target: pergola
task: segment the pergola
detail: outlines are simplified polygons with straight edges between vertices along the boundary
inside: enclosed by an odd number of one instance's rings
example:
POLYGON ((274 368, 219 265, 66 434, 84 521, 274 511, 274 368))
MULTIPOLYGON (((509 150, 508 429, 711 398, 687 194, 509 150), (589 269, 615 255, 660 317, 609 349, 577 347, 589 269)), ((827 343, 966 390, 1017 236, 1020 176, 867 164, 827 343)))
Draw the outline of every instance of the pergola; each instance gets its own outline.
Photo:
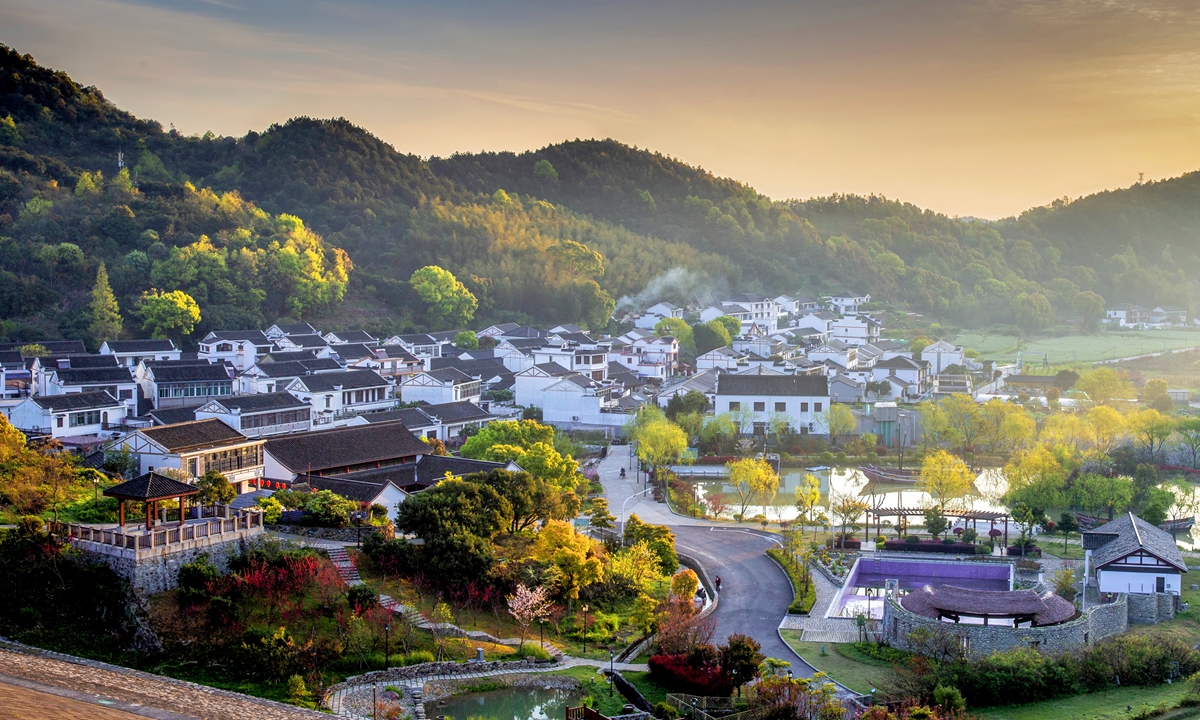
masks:
MULTIPOLYGON (((947 517, 961 518, 972 523, 972 527, 977 529, 977 522, 982 521, 990 523, 993 529, 996 521, 1004 520, 1004 545, 1008 545, 1008 522, 1009 514, 1005 512, 991 511, 966 510, 962 511, 948 510, 943 513, 947 517)), ((869 533, 871 518, 874 517, 877 537, 880 533, 880 522, 883 517, 894 517, 901 518, 903 526, 907 527, 907 518, 911 516, 924 516, 925 509, 897 507, 899 508, 874 508, 866 510, 867 522, 866 540, 869 539, 869 533)))
POLYGON ((105 496, 117 498, 119 502, 119 525, 125 527, 125 501, 143 502, 145 506, 146 530, 152 531, 159 501, 178 498, 180 514, 180 526, 185 523, 184 497, 199 495, 199 490, 194 486, 159 474, 152 471, 141 476, 102 491, 105 496))

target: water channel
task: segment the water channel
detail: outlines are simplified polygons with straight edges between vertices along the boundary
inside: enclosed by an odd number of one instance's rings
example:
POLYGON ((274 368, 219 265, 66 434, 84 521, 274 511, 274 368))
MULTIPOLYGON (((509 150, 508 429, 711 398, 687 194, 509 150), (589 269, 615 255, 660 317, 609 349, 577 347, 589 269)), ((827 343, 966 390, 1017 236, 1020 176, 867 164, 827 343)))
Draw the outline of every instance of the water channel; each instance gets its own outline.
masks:
POLYGON ((506 688, 499 690, 462 694, 426 704, 426 717, 432 720, 443 716, 455 720, 469 720, 477 718, 481 720, 560 720, 565 717, 566 708, 579 703, 582 694, 577 690, 530 688, 506 688))

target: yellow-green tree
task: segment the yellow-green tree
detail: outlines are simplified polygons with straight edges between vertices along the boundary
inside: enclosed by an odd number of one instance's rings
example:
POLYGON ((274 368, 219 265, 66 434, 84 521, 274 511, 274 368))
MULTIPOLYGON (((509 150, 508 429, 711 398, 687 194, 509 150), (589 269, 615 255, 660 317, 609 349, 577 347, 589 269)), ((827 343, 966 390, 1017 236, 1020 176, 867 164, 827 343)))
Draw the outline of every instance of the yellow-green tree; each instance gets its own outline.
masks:
POLYGON ((1111 368, 1102 367, 1090 371, 1082 375, 1075 385, 1075 389, 1083 392, 1089 402, 1094 406, 1109 406, 1135 398, 1135 393, 1133 387, 1125 378, 1111 368))
POLYGON ((462 326, 473 318, 478 305, 476 297, 452 273, 438 266, 432 265, 415 270, 410 278, 410 285, 426 305, 426 313, 430 326, 442 329, 454 326, 462 326))
POLYGON ((194 298, 185 292, 178 290, 167 292, 153 290, 142 293, 138 312, 143 319, 143 329, 150 332, 154 339, 180 338, 190 334, 201 319, 200 309, 194 298))
POLYGON ((1129 428, 1142 447, 1144 447, 1152 462, 1157 460, 1166 442, 1175 431, 1176 423, 1174 419, 1154 409, 1147 409, 1130 414, 1128 418, 1129 428))
POLYGON ((1055 455, 1044 445, 1038 445, 1030 450, 1019 454, 1013 458, 1005 468, 1005 472, 1009 485, 1006 500, 1010 506, 1020 502, 1043 509, 1063 506, 1065 485, 1067 473, 1055 455))
POLYGON ((740 507, 739 518, 743 518, 750 503, 756 497, 763 497, 773 489, 777 492, 779 479, 773 467, 763 459, 757 458, 745 458, 727 464, 730 484, 738 495, 740 507))
POLYGON ((1122 441, 1128 430, 1128 422, 1125 416, 1112 407, 1102 405, 1090 409, 1085 416, 1085 425, 1088 438, 1093 449, 1099 453, 1108 454, 1122 441))
POLYGON ((828 409, 819 416, 819 422, 826 430, 829 436, 831 446, 836 447, 840 439, 853 433, 857 426, 857 422, 852 412, 845 405, 838 403, 831 403, 828 409))
MULTIPOLYGON (((820 482, 816 476, 810 473, 806 473, 797 485, 794 492, 795 496, 795 505, 798 511, 798 518, 802 523, 815 521, 814 512, 821 499, 820 482)), ((814 528, 814 540, 816 530, 814 528)))
POLYGON ((917 485, 918 489, 929 493, 940 511, 944 514, 948 506, 964 497, 974 489, 974 475, 965 462, 945 451, 939 450, 927 455, 923 462, 917 485))
POLYGON ((653 421, 638 429, 636 436, 638 456, 657 470, 661 469, 679 460, 688 447, 688 439, 686 433, 676 425, 664 419, 653 421))
POLYGON ((559 590, 569 605, 577 598, 582 588, 603 579, 603 566, 593 547, 593 541, 586 536, 577 533, 569 523, 557 520, 550 520, 538 535, 533 550, 533 558, 554 565, 561 575, 559 590))

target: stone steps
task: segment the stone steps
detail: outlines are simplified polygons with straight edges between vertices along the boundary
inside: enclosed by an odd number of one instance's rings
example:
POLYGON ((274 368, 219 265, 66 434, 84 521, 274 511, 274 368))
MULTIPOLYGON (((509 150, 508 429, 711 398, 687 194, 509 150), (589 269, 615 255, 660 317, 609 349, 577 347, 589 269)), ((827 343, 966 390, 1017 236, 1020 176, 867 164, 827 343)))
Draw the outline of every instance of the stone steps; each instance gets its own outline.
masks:
POLYGON ((806 629, 802 631, 801 642, 826 643, 851 643, 858 642, 860 638, 858 631, 841 631, 810 629, 806 629))

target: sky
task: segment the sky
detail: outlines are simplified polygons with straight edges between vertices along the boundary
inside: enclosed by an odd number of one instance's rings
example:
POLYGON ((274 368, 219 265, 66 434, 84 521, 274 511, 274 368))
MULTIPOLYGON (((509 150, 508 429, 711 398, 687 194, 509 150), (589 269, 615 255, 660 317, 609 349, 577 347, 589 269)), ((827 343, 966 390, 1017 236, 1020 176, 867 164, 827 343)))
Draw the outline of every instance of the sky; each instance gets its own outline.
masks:
POLYGON ((607 137, 662 153, 749 184, 777 200, 843 193, 880 194, 953 215, 997 219, 1068 197, 1176 175, 1200 168, 1200 15, 1193 0, 768 0, 544 1, 229 0, 0 0, 0 41, 101 91, 119 107, 189 134, 241 135, 299 115, 347 118, 404 152, 427 156, 465 152, 532 149, 574 138, 607 137))

